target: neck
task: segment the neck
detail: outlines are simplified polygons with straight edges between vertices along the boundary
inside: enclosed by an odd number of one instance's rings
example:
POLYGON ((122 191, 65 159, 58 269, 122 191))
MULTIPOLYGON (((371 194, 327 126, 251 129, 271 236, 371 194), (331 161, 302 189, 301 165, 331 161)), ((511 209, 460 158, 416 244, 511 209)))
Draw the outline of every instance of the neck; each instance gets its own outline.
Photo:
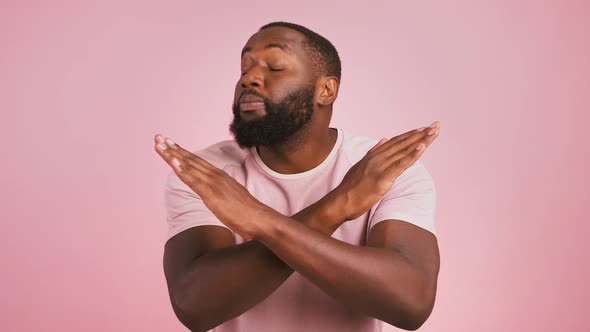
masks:
POLYGON ((292 174, 304 172, 312 169, 316 167, 324 161, 333 148, 336 142, 338 134, 336 129, 327 127, 321 128, 314 128, 309 126, 305 126, 291 137, 283 144, 275 146, 260 146, 256 148, 261 159, 269 168, 278 173, 287 174, 292 174))

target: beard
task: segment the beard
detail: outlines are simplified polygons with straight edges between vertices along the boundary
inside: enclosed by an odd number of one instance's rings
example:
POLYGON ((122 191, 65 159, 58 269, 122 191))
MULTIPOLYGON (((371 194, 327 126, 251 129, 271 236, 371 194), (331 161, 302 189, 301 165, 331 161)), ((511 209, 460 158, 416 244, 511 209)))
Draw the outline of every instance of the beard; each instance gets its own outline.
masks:
POLYGON ((247 91, 243 94, 251 94, 263 99, 265 108, 266 115, 246 121, 241 118, 240 113, 239 104, 233 104, 232 109, 234 117, 229 127, 230 131, 241 148, 249 148, 255 146, 276 146, 284 143, 308 123, 311 119, 313 112, 313 99, 315 91, 315 84, 310 84, 298 90, 292 92, 279 102, 275 103, 253 91, 247 91))

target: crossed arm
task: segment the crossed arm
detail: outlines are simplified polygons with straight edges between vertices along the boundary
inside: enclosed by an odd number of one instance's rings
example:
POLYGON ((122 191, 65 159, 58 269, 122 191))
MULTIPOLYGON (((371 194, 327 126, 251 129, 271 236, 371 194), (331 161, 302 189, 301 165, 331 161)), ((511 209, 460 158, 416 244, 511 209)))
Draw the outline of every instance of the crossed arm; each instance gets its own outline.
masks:
MULTIPOLYGON (((281 285, 294 271, 261 242, 255 240, 236 245, 233 234, 225 228, 217 226, 198 226, 178 234, 166 243, 164 254, 164 268, 173 307, 182 323, 193 331, 206 331, 241 314, 263 300, 281 285)), ((317 232, 330 236, 343 219, 333 212, 331 195, 327 196, 291 217, 317 232)))
MULTIPOLYGON (((384 220, 372 228, 367 246, 355 246, 335 239, 330 236, 341 224, 366 211, 366 206, 355 212, 345 211, 341 207, 355 205, 359 200, 351 200, 350 191, 339 187, 314 204, 291 217, 285 216, 267 207, 243 200, 241 204, 256 208, 233 207, 229 202, 205 202, 212 212, 232 229, 254 240, 236 245, 232 234, 225 228, 214 226, 199 226, 183 232, 169 240, 165 247, 164 268, 174 310, 181 322, 193 331, 205 331, 239 315, 263 300, 275 290, 296 270, 327 293, 343 303, 400 328, 415 331, 429 316, 434 304, 439 263, 438 249, 435 237, 427 231, 400 220, 384 220), (239 210, 252 212, 238 214, 239 210), (236 214, 243 217, 236 220, 236 214)), ((216 181, 216 187, 199 188, 201 196, 216 195, 206 190, 219 190, 227 194, 238 187, 225 188, 216 181)), ((211 168, 193 165, 195 169, 217 176, 221 175, 211 168)), ((246 197, 244 191, 235 194, 246 197)))
POLYGON ((336 228, 324 226, 340 222, 342 218, 330 213, 338 199, 327 196, 290 218, 275 212, 261 216, 269 226, 254 240, 233 246, 233 235, 226 229, 216 226, 199 226, 178 235, 179 239, 171 239, 165 247, 164 264, 174 309, 181 322, 194 331, 206 331, 243 313, 264 299, 275 290, 296 270, 326 292, 337 299, 370 315, 403 329, 414 330, 421 326, 432 310, 436 291, 436 278, 438 274, 438 253, 435 237, 425 230, 401 221, 384 221, 373 227, 367 247, 355 246, 329 237, 336 228), (189 261, 180 261, 185 245, 202 243, 198 236, 216 240, 209 252, 189 261), (425 246, 409 258, 398 248, 406 240, 408 245, 419 247, 409 241, 419 240, 425 246), (399 239, 398 233, 404 234, 406 239, 399 239), (217 245, 226 247, 214 249, 217 245))

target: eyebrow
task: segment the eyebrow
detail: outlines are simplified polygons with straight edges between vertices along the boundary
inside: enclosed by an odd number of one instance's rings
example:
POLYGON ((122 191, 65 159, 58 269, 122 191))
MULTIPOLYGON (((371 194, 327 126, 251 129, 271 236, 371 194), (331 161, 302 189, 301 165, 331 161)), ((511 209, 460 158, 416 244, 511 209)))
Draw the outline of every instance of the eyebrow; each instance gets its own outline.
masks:
MULTIPOLYGON (((287 44, 269 43, 263 49, 278 48, 287 53, 291 53, 291 49, 287 44)), ((246 52, 249 52, 253 49, 250 47, 246 47, 242 50, 241 54, 242 58, 246 52)))

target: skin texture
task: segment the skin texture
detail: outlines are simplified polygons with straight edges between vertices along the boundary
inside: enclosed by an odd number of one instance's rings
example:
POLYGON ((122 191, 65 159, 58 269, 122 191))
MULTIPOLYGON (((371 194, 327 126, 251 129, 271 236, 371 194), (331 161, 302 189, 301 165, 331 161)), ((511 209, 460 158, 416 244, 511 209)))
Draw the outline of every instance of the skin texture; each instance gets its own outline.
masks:
MULTIPOLYGON (((228 227, 250 241, 236 245, 230 230, 216 226, 201 226, 192 228, 173 237, 165 244, 164 267, 171 302, 178 319, 192 331, 206 331, 243 313, 264 299, 280 286, 295 270, 336 299, 366 314, 403 329, 414 330, 421 326, 430 314, 434 305, 440 261, 436 237, 426 230, 401 220, 385 220, 371 229, 367 246, 356 246, 335 239, 330 236, 341 224, 365 213, 388 191, 396 178, 417 160, 438 135, 441 125, 435 121, 431 128, 413 130, 388 140, 382 140, 348 171, 340 185, 318 201, 293 216, 286 216, 261 203, 231 176, 161 135, 154 136, 155 150, 185 183, 200 196, 207 207, 228 227)), ((242 75, 236 85, 234 103, 238 101, 243 92, 251 90, 275 102, 317 77, 312 120, 282 144, 258 147, 263 162, 277 172, 289 174, 302 172, 313 168, 322 162, 334 146, 337 133, 329 127, 333 103, 337 95, 339 82, 335 77, 323 76, 315 72, 301 44, 304 35, 285 27, 273 27, 258 32, 248 40, 242 63, 242 75), (289 45, 290 53, 276 48, 265 48, 268 43, 289 45), (284 70, 277 72, 269 70, 278 61, 284 70)), ((264 115, 264 109, 257 109, 248 115, 249 119, 264 115)))

